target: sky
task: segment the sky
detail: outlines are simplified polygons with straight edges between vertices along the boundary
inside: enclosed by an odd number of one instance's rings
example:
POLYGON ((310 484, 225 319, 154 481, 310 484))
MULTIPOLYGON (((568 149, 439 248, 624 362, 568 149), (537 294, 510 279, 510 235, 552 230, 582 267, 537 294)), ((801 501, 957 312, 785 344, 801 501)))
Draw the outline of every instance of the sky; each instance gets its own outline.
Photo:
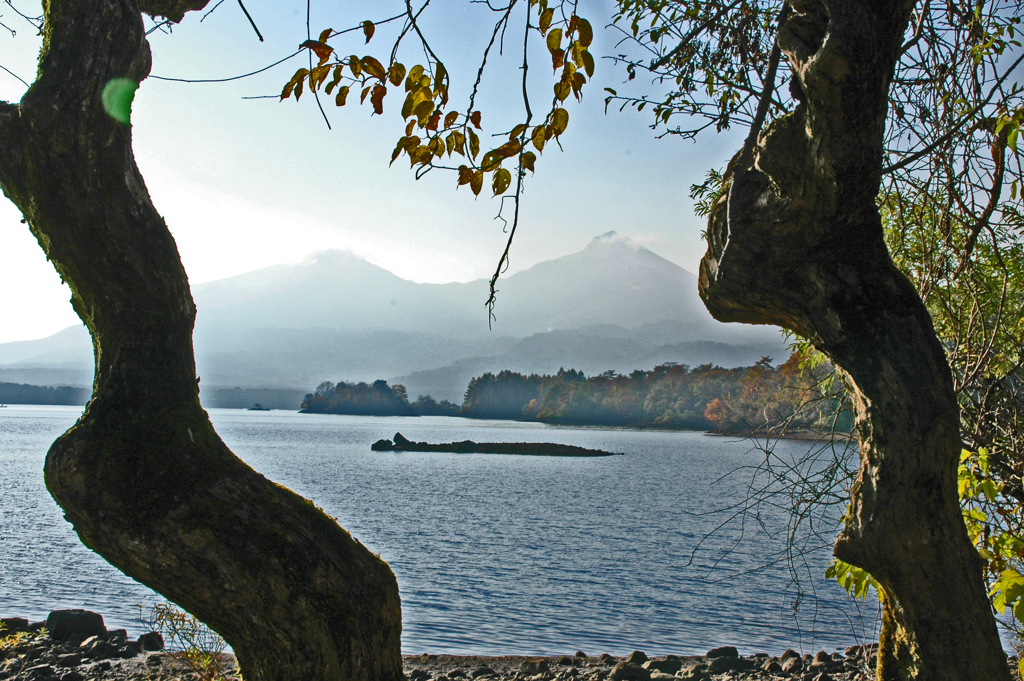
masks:
MULTIPOLYGON (((274 98, 243 99, 278 94, 296 69, 308 65, 305 53, 256 76, 222 83, 184 83, 146 79, 136 94, 132 114, 134 154, 155 205, 167 221, 192 284, 208 282, 275 264, 295 262, 327 248, 347 249, 404 278, 418 282, 468 281, 490 276, 506 243, 497 200, 456 188, 455 173, 436 171, 417 181, 405 160, 388 167, 392 150, 404 131, 397 88, 385 101, 384 115, 376 116, 353 95, 345 108, 335 108, 332 97, 321 98, 333 128, 329 131, 308 92, 299 102, 274 98)), ((712 168, 722 168, 740 143, 738 133, 710 134, 694 142, 650 130, 651 112, 604 110, 604 87, 633 92, 655 91, 642 77, 624 86, 625 72, 607 59, 598 59, 597 70, 580 103, 568 100, 570 123, 560 150, 549 144, 526 183, 509 273, 583 249, 592 238, 613 229, 694 273, 703 252, 703 220, 694 216, 688 188, 712 168)), ((153 76, 192 79, 221 79, 254 71, 292 54, 306 37, 306 3, 247 0, 245 5, 265 40, 261 43, 235 0, 227 0, 206 17, 194 11, 170 32, 152 32, 153 76)), ((41 338, 79 322, 69 303, 70 296, 12 204, 3 198, 0 209, 0 342, 41 338)), ((423 16, 423 30, 452 75, 452 101, 465 102, 494 20, 486 5, 462 0, 434 0, 423 16)), ((476 108, 483 112, 483 134, 500 135, 521 119, 522 14, 517 16, 500 57, 490 57, 476 108)), ((0 32, 0 65, 26 81, 33 79, 40 42, 32 27, 3 6, 0 21, 17 32, 0 32)), ((310 26, 314 37, 327 27, 339 30, 399 13, 405 2, 331 3, 310 3, 310 26)), ((580 12, 596 29, 591 52, 600 57, 621 52, 616 31, 604 27, 612 16, 610 1, 580 2, 580 12)), ((552 97, 550 60, 536 36, 530 54, 530 98, 535 111, 545 110, 552 97)), ((340 54, 373 55, 385 62, 394 41, 394 30, 382 24, 367 46, 359 32, 331 41, 340 54)), ((18 102, 27 88, 15 78, 0 70, 0 99, 18 102)), ((422 49, 410 40, 397 57, 408 66, 423 62, 422 49)), ((15 8, 28 15, 42 14, 37 2, 13 0, 15 8)))

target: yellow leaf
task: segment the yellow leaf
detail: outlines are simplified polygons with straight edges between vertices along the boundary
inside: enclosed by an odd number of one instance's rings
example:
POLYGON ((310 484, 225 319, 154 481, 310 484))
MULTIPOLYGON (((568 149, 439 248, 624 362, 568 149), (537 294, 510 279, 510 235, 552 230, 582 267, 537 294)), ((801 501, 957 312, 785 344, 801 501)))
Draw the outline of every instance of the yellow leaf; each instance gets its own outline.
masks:
POLYGON ((458 113, 454 111, 447 114, 444 121, 445 128, 451 127, 456 121, 458 117, 458 113))
POLYGON ((407 96, 403 105, 401 112, 403 119, 407 119, 412 116, 414 107, 416 103, 414 92, 410 92, 407 96))
POLYGON ((567 128, 569 117, 568 112, 562 108, 557 108, 552 112, 551 123, 554 130, 554 135, 558 136, 564 132, 567 128))
POLYGON ((410 155, 412 158, 412 165, 418 164, 425 165, 431 162, 433 155, 429 148, 425 146, 420 146, 411 151, 410 155))
POLYGON ((352 70, 354 77, 360 77, 362 70, 359 58, 355 55, 350 55, 347 62, 348 66, 352 70))
POLYGON ((363 22, 362 26, 365 37, 365 42, 368 43, 374 35, 375 29, 374 22, 367 20, 363 22))
POLYGON ((492 188, 495 196, 502 194, 507 190, 511 182, 511 173, 506 169, 502 168, 495 171, 492 181, 492 188))
POLYGON ((393 152, 389 165, 392 165, 395 161, 405 149, 404 143, 406 138, 402 137, 404 138, 400 139, 393 152))
POLYGON ((435 98, 440 92, 440 89, 446 76, 446 70, 441 62, 437 62, 435 69, 435 75, 434 79, 435 85, 434 94, 435 98))
POLYGON ((582 87, 587 82, 585 77, 581 72, 577 72, 572 75, 571 86, 573 91, 577 99, 580 99, 582 87))
POLYGON ((327 28, 319 34, 318 41, 321 43, 325 43, 331 36, 332 32, 333 32, 331 28, 327 28))
POLYGON ((331 65, 322 65, 314 68, 310 73, 309 78, 311 90, 319 89, 331 71, 331 65))
POLYGON ((377 78, 382 81, 387 78, 387 73, 381 63, 371 56, 366 56, 360 62, 363 70, 372 76, 377 78))
POLYGON ((395 86, 400 85, 405 77, 406 71, 405 67, 401 63, 395 62, 389 68, 388 76, 391 83, 395 86))
POLYGON ((560 81, 554 85, 554 93, 556 98, 560 101, 565 101, 571 92, 572 88, 566 81, 560 81))
POLYGON ((361 92, 360 97, 360 104, 364 103, 367 96, 371 90, 371 86, 365 86, 361 92))
POLYGON ((458 186, 462 186, 468 184, 472 181, 473 171, 465 165, 461 165, 458 169, 459 177, 458 182, 458 186))
POLYGON ((564 63, 564 50, 559 49, 552 52, 552 60, 553 70, 556 70, 561 67, 564 63))
POLYGON ((482 129, 481 122, 481 111, 474 111, 470 116, 470 120, 474 126, 478 129, 482 129))
POLYGON ((485 172, 489 172, 499 167, 499 166, 503 159, 504 158, 493 149, 485 154, 481 162, 481 170, 485 172))
POLYGON ((536 156, 533 152, 525 152, 522 156, 522 163, 523 167, 524 167, 534 173, 534 167, 536 156))
POLYGON ((340 107, 345 105, 346 101, 350 88, 349 86, 341 86, 338 90, 336 97, 336 105, 340 107))
POLYGON ((520 124, 515 126, 512 130, 510 134, 510 139, 514 139, 519 137, 522 133, 526 131, 527 127, 525 124, 520 124))
POLYGON ((570 53, 572 62, 577 66, 582 66, 582 54, 583 50, 578 42, 574 41, 571 45, 570 53))
POLYGON ((590 23, 587 20, 580 17, 576 17, 576 23, 578 34, 577 40, 585 49, 591 45, 593 38, 593 30, 590 23))
POLYGON ((334 67, 334 75, 331 82, 327 86, 326 90, 326 94, 330 95, 334 88, 339 84, 343 74, 343 65, 339 64, 334 67))
POLYGON ((532 134, 532 143, 538 151, 542 151, 546 140, 545 129, 547 127, 542 125, 535 128, 532 134))
POLYGON ((472 190, 474 194, 478 196, 482 188, 483 178, 483 171, 479 170, 474 171, 470 180, 470 185, 472 190))
POLYGON ((470 154, 471 159, 472 157, 474 160, 479 153, 480 145, 479 140, 477 136, 471 128, 466 128, 469 136, 470 154))
POLYGON ((415 106, 414 113, 420 120, 421 126, 425 126, 425 119, 430 116, 434 109, 434 103, 430 100, 424 100, 415 106))
POLYGON ((586 50, 582 50, 581 55, 583 62, 583 66, 587 76, 592 78, 595 70, 595 64, 593 56, 586 50))
POLYGON ((547 47, 552 54, 560 50, 562 37, 562 29, 555 29, 548 33, 546 40, 547 47))
POLYGON ((498 155, 503 159, 506 158, 510 158, 517 155, 521 149, 521 142, 517 139, 513 139, 502 145, 493 152, 498 155))
POLYGON ((554 8, 548 8, 541 13, 539 20, 539 27, 542 34, 546 33, 551 24, 554 14, 554 8))
POLYGON ((450 157, 453 152, 456 142, 455 138, 454 133, 449 133, 445 139, 445 143, 446 151, 450 157))
POLYGON ((465 151, 466 137, 460 131, 455 131, 452 133, 455 137, 455 144, 454 151, 459 154, 465 156, 465 151))
POLYGON ((414 65, 410 70, 405 85, 405 89, 409 91, 418 86, 424 71, 424 67, 421 65, 414 65))

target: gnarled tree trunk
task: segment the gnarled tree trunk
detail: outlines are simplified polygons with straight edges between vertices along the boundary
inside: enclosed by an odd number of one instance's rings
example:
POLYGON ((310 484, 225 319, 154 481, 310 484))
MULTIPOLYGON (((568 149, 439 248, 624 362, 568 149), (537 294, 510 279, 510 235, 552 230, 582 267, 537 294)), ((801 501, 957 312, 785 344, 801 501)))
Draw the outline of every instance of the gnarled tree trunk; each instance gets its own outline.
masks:
POLYGON ((186 608, 217 631, 233 646, 245 678, 253 681, 339 679, 397 681, 402 678, 400 605, 396 580, 388 567, 310 502, 259 475, 232 454, 217 435, 200 403, 191 341, 195 308, 173 239, 152 204, 131 152, 131 128, 106 114, 100 92, 112 78, 143 80, 150 70, 150 55, 140 11, 180 19, 186 11, 203 7, 203 0, 116 0, 49 0, 38 78, 19 105, 0 104, 0 186, 21 211, 46 254, 73 292, 73 305, 93 335, 96 365, 93 397, 80 421, 50 447, 45 468, 47 486, 84 542, 118 568, 186 608))
POLYGON ((884 244, 882 224, 875 202, 880 184, 887 94, 912 2, 883 0, 789 0, 793 13, 780 27, 778 43, 792 65, 800 106, 765 130, 754 148, 738 154, 727 172, 723 194, 710 215, 707 254, 701 263, 700 292, 710 311, 719 320, 781 325, 811 339, 840 369, 854 402, 862 461, 852 494, 852 516, 836 544, 835 556, 869 571, 882 585, 886 604, 877 675, 883 680, 1008 681, 1010 674, 985 591, 980 559, 968 538, 958 504, 956 472, 960 449, 959 420, 950 371, 926 310, 909 281, 893 265, 884 244))

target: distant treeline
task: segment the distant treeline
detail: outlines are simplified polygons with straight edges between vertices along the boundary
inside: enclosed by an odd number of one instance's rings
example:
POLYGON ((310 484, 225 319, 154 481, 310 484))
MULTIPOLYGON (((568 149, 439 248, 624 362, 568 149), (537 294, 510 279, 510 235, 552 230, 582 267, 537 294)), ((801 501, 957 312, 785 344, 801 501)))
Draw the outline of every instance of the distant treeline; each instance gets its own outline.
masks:
POLYGON ((831 379, 831 366, 810 367, 802 356, 796 355, 776 368, 767 357, 752 366, 728 369, 707 364, 693 368, 668 362, 649 371, 637 370, 625 376, 611 371, 588 378, 581 371, 560 369, 555 375, 522 374, 506 370, 495 374, 489 372, 470 381, 461 407, 445 400, 439 403, 429 396, 422 396, 410 404, 403 385, 390 386, 382 379, 371 384, 323 383, 303 401, 304 412, 373 415, 457 415, 472 418, 523 420, 573 425, 603 425, 707 430, 723 433, 761 433, 785 425, 788 429, 850 430, 853 416, 844 407, 844 396, 839 382, 831 379))
POLYGON ((421 396, 414 402, 410 404, 405 387, 401 385, 389 386, 386 380, 378 380, 370 384, 364 382, 354 383, 324 381, 318 385, 315 392, 307 394, 301 405, 302 411, 306 413, 323 413, 357 415, 404 416, 422 415, 455 415, 459 410, 459 406, 445 400, 438 402, 429 396, 421 396))
POLYGON ((525 375, 509 371, 483 375, 470 381, 460 415, 473 418, 521 419, 572 425, 614 425, 708 430, 724 433, 762 432, 784 424, 793 429, 828 428, 848 429, 852 423, 849 412, 841 409, 842 395, 836 383, 825 380, 831 372, 831 367, 801 368, 802 358, 795 355, 778 367, 772 367, 770 358, 764 358, 753 366, 727 369, 707 364, 690 369, 687 365, 662 364, 649 371, 636 370, 626 376, 610 371, 587 379, 582 372, 560 370, 556 375, 525 375))
POLYGON ((91 394, 91 390, 67 386, 49 387, 0 382, 0 404, 68 405, 78 406, 85 405, 91 394))

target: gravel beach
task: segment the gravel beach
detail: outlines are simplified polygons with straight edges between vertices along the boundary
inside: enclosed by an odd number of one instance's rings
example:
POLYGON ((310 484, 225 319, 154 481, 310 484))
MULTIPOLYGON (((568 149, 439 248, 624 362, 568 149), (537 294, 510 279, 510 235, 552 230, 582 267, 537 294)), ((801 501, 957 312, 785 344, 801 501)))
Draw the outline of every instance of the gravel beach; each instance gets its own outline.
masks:
MULTIPOLYGON (((855 646, 838 653, 801 654, 790 650, 771 655, 764 653, 741 657, 734 647, 719 647, 699 656, 648 656, 639 650, 622 659, 607 654, 589 655, 580 650, 571 655, 540 657, 510 656, 404 655, 404 673, 409 681, 454 681, 458 680, 511 681, 653 681, 676 679, 699 681, 872 681, 877 645, 855 646)), ((103 627, 101 615, 84 610, 53 611, 45 622, 32 623, 20 618, 2 618, 6 628, 0 628, 0 681, 199 681, 202 677, 176 652, 165 651, 162 636, 151 631, 131 641, 123 629, 108 631, 103 627), (45 626, 49 635, 39 636, 37 632, 45 626)), ((226 680, 238 679, 234 656, 222 655, 219 666, 226 680)))

